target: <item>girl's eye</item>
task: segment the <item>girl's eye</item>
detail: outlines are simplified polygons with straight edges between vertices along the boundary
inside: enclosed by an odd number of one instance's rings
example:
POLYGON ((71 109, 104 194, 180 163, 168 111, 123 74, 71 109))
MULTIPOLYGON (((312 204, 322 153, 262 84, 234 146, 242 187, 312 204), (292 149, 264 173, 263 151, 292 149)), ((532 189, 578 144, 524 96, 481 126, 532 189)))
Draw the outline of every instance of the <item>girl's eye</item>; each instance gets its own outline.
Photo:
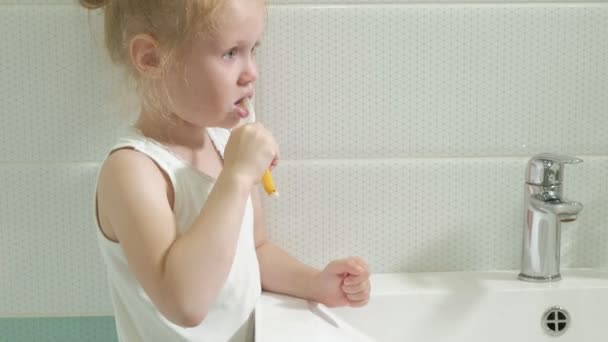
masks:
POLYGON ((258 41, 252 48, 251 52, 254 57, 257 53, 258 48, 259 49, 261 44, 258 41))
POLYGON ((226 52, 222 57, 225 59, 231 59, 235 57, 236 53, 236 48, 234 48, 226 52))

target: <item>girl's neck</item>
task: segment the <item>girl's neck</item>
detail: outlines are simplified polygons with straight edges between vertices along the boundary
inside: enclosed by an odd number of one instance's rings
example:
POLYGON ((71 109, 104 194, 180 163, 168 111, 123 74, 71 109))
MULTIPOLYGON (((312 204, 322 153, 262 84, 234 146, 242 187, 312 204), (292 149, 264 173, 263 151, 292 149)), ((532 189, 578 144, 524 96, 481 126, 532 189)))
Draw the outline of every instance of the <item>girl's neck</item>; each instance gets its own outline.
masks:
POLYGON ((192 149, 198 149, 204 147, 208 140, 206 136, 206 131, 204 127, 196 126, 181 119, 177 116, 173 114, 165 115, 155 115, 145 111, 142 111, 134 125, 145 136, 153 139, 161 143, 169 145, 186 147, 192 149))

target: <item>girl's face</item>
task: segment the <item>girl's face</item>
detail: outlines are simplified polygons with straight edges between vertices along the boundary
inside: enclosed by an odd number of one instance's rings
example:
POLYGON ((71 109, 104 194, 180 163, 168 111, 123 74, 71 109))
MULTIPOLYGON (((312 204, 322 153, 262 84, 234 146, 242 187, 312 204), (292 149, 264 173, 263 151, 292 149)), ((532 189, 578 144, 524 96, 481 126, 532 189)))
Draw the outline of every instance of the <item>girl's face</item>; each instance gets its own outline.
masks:
POLYGON ((244 113, 239 103, 245 97, 253 97, 254 87, 258 74, 255 56, 255 49, 259 43, 264 27, 265 8, 259 1, 245 0, 228 0, 220 11, 217 29, 212 35, 200 35, 194 39, 192 49, 185 57, 182 71, 168 73, 167 84, 173 113, 186 122, 195 126, 232 128, 240 122, 244 113))

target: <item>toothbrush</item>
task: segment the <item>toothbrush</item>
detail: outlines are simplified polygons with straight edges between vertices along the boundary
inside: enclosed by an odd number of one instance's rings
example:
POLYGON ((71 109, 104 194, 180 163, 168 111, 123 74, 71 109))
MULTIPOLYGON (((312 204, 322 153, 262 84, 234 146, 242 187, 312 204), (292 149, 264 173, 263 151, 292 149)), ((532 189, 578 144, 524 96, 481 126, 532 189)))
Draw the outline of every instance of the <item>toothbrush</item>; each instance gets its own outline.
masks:
MULTIPOLYGON (((262 184, 267 194, 274 197, 278 197, 279 194, 276 189, 270 170, 267 169, 263 175, 262 180, 262 184)), ((243 103, 247 109, 249 113, 248 120, 250 122, 255 122, 255 114, 253 106, 250 100, 246 97, 243 101, 243 103)))

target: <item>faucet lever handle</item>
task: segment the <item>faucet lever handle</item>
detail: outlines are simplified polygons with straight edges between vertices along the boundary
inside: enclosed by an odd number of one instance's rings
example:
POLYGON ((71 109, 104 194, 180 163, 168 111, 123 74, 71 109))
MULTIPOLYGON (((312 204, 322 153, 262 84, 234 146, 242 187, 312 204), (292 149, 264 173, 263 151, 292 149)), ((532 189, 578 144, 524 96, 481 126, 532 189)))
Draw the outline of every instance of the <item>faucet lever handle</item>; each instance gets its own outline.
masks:
POLYGON ((565 164, 577 164, 583 162, 583 160, 575 157, 550 153, 544 153, 533 156, 529 161, 526 171, 526 183, 533 185, 537 185, 545 187, 560 185, 563 181, 564 169, 565 164))

